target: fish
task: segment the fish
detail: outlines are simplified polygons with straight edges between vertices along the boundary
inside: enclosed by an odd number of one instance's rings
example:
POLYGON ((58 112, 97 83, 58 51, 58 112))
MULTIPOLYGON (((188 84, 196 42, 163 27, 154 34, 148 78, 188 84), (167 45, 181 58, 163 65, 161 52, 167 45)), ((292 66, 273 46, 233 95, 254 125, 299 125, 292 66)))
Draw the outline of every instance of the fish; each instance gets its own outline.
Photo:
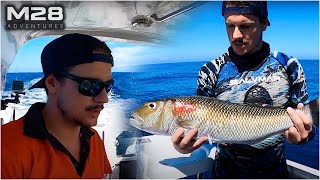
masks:
MULTIPOLYGON (((286 108, 274 107, 261 107, 244 104, 234 103, 220 100, 211 97, 197 96, 187 96, 183 97, 168 98, 146 102, 132 113, 129 123, 136 128, 153 134, 166 135, 172 135, 180 126, 187 131, 193 128, 198 128, 197 138, 206 136, 214 143, 226 143, 249 144, 254 144, 270 136, 282 133, 289 128, 294 126, 292 121, 287 112, 286 108)), ((301 111, 307 114, 316 126, 319 126, 319 98, 305 105, 301 111)))

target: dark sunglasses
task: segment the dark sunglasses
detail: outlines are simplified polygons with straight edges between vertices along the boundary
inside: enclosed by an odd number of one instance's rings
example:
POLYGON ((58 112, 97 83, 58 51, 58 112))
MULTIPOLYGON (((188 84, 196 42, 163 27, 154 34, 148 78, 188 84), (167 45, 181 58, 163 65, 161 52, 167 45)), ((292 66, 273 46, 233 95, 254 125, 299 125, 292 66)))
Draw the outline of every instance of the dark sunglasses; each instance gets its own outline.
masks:
POLYGON ((58 75, 65 77, 74 81, 78 83, 79 85, 79 91, 82 95, 94 97, 96 96, 105 88, 107 93, 109 93, 113 86, 114 82, 114 80, 112 79, 106 82, 101 81, 99 80, 81 77, 65 72, 59 72, 58 75))

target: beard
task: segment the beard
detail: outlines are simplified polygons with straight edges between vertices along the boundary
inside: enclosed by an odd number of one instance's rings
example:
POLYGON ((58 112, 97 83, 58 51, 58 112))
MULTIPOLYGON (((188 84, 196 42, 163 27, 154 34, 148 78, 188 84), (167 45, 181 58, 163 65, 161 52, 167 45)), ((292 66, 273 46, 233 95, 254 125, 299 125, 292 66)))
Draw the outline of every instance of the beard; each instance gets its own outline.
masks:
MULTIPOLYGON (((57 108, 61 113, 63 119, 69 123, 72 123, 76 125, 90 127, 97 125, 97 120, 98 118, 83 116, 82 112, 81 114, 73 111, 73 109, 68 109, 69 106, 65 104, 65 99, 61 98, 61 95, 57 100, 57 108)), ((105 107, 102 105, 91 105, 83 108, 84 111, 90 113, 90 111, 100 109, 102 110, 105 107)))
POLYGON ((84 126, 84 124, 82 120, 76 117, 73 117, 75 116, 71 113, 67 113, 70 111, 64 107, 66 107, 66 106, 63 99, 59 97, 57 103, 57 108, 61 113, 62 118, 69 123, 72 123, 76 125, 83 126, 84 126))

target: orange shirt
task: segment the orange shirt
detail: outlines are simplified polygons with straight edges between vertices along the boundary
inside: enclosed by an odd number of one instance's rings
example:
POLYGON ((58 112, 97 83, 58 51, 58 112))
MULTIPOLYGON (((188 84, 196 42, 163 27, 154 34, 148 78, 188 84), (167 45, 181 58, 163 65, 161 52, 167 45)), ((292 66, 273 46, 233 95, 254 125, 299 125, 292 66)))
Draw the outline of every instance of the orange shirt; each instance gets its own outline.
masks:
POLYGON ((46 129, 41 114, 41 110, 45 104, 37 103, 31 107, 26 115, 18 120, 6 124, 1 127, 1 177, 4 178, 103 178, 112 173, 112 171, 105 151, 104 144, 95 129, 82 127, 80 132, 82 145, 80 162, 77 162, 58 140, 53 137, 46 129))

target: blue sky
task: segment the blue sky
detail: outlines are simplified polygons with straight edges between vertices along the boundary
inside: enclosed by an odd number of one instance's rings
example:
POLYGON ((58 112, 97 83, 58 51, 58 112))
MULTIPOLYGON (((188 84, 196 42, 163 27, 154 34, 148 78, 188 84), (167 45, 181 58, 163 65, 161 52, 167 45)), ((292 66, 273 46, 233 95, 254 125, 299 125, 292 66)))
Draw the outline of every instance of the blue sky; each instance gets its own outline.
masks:
MULTIPOLYGON (((208 2, 203 5, 187 12, 178 25, 173 28, 174 32, 173 36, 169 38, 167 43, 160 45, 147 45, 106 42, 112 50, 115 58, 115 66, 114 71, 125 71, 129 70, 131 65, 192 61, 209 61, 223 54, 230 45, 225 30, 224 19, 221 15, 221 2, 208 2)), ((272 50, 276 50, 287 53, 288 55, 296 57, 301 60, 308 59, 319 59, 319 3, 315 1, 307 2, 282 2, 273 1, 268 2, 269 18, 271 25, 264 33, 264 40, 270 44, 272 50)), ((14 62, 10 67, 9 72, 41 72, 40 54, 44 46, 54 38, 40 38, 30 41, 19 51, 14 62)))

